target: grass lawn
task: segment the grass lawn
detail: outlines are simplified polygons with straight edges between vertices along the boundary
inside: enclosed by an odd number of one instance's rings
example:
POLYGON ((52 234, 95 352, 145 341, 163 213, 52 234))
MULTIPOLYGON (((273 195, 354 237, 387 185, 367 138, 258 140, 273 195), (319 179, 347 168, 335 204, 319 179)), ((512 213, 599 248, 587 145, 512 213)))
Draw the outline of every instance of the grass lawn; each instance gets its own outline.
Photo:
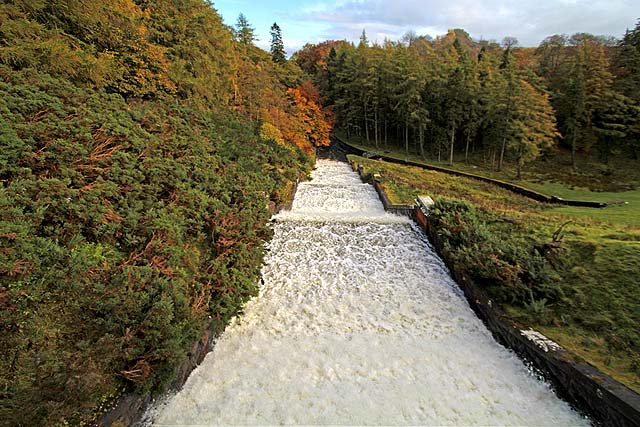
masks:
POLYGON ((459 158, 452 166, 447 162, 434 159, 426 159, 414 153, 405 154, 402 148, 392 145, 376 149, 374 145, 366 143, 357 138, 348 140, 338 132, 338 137, 352 145, 365 151, 376 152, 395 159, 404 160, 480 175, 517 184, 548 195, 552 195, 567 199, 610 202, 639 200, 640 194, 636 190, 640 185, 640 162, 620 157, 612 159, 610 165, 604 165, 592 156, 579 156, 577 172, 571 168, 569 153, 560 150, 551 157, 529 163, 524 167, 522 180, 516 179, 515 165, 506 160, 502 171, 496 171, 481 158, 471 156, 468 164, 459 158))
POLYGON ((515 236, 532 238, 540 243, 551 242, 553 234, 563 224, 567 223, 561 251, 553 264, 559 278, 554 283, 562 297, 553 302, 524 305, 504 305, 505 311, 515 319, 539 330, 577 356, 640 393, 640 246, 640 191, 636 190, 622 192, 596 192, 569 186, 557 180, 553 182, 517 182, 535 190, 565 198, 581 198, 598 201, 625 200, 628 204, 598 209, 565 207, 539 203, 486 182, 349 155, 351 160, 363 165, 365 174, 380 173, 382 184, 393 204, 412 204, 417 195, 427 194, 436 199, 443 197, 465 200, 505 220, 487 225, 502 238, 520 242, 515 236))

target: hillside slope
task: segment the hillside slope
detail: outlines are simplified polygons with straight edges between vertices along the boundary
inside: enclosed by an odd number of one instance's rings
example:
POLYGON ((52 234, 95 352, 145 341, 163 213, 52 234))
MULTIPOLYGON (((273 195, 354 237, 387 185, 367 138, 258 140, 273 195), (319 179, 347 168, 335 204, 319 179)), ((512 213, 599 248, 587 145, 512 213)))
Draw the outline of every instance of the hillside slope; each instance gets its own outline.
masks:
POLYGON ((256 291, 264 241, 270 237, 268 203, 282 201, 298 179, 308 174, 315 145, 327 143, 328 118, 317 107, 301 71, 292 65, 275 65, 266 53, 250 45, 241 45, 213 8, 202 0, 167 1, 26 1, 8 1, 0 6, 0 303, 0 425, 80 424, 94 415, 100 406, 126 390, 156 390, 171 379, 175 368, 209 319, 224 325, 256 291))

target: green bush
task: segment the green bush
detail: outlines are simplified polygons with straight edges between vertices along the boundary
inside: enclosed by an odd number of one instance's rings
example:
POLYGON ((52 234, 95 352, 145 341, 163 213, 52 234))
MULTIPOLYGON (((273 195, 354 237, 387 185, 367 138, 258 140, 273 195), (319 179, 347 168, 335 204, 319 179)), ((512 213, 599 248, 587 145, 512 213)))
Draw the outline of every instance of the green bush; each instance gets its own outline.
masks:
POLYGON ((499 302, 539 308, 540 301, 555 302, 561 297, 561 291, 557 283, 560 278, 549 262, 536 248, 536 240, 523 238, 520 233, 512 233, 512 228, 519 225, 505 222, 500 218, 477 208, 469 202, 452 199, 439 198, 431 209, 429 215, 430 224, 434 227, 443 244, 444 256, 455 265, 456 269, 465 273, 487 288, 491 296, 499 302))

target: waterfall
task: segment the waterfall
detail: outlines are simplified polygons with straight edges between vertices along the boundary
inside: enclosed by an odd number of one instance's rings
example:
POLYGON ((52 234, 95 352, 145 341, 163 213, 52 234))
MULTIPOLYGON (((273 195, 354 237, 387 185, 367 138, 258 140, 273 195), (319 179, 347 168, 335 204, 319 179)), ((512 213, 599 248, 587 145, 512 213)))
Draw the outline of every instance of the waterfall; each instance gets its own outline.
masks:
POLYGON ((589 425, 588 421, 555 395, 546 383, 538 379, 512 352, 499 345, 469 307, 463 295, 422 233, 406 218, 385 213, 373 188, 361 182, 345 163, 319 159, 312 181, 300 185, 291 211, 274 216, 274 233, 262 271, 263 283, 258 296, 247 303, 242 314, 231 322, 201 365, 191 375, 182 390, 155 407, 149 414, 155 425, 346 425, 589 425))

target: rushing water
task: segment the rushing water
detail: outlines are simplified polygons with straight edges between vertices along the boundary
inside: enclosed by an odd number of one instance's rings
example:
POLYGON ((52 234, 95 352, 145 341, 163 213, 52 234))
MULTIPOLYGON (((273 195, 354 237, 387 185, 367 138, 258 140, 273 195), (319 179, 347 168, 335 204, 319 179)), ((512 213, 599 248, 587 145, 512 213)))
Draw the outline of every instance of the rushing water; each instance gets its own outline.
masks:
POLYGON ((345 163, 320 160, 311 182, 301 184, 291 211, 275 216, 274 234, 262 272, 264 282, 259 295, 247 304, 243 315, 229 325, 203 363, 192 374, 181 391, 154 410, 154 425, 252 424, 399 425, 588 425, 587 421, 558 399, 544 382, 537 380, 514 354, 497 344, 469 307, 448 272, 421 233, 407 219, 385 213, 372 186, 363 184, 345 163))

